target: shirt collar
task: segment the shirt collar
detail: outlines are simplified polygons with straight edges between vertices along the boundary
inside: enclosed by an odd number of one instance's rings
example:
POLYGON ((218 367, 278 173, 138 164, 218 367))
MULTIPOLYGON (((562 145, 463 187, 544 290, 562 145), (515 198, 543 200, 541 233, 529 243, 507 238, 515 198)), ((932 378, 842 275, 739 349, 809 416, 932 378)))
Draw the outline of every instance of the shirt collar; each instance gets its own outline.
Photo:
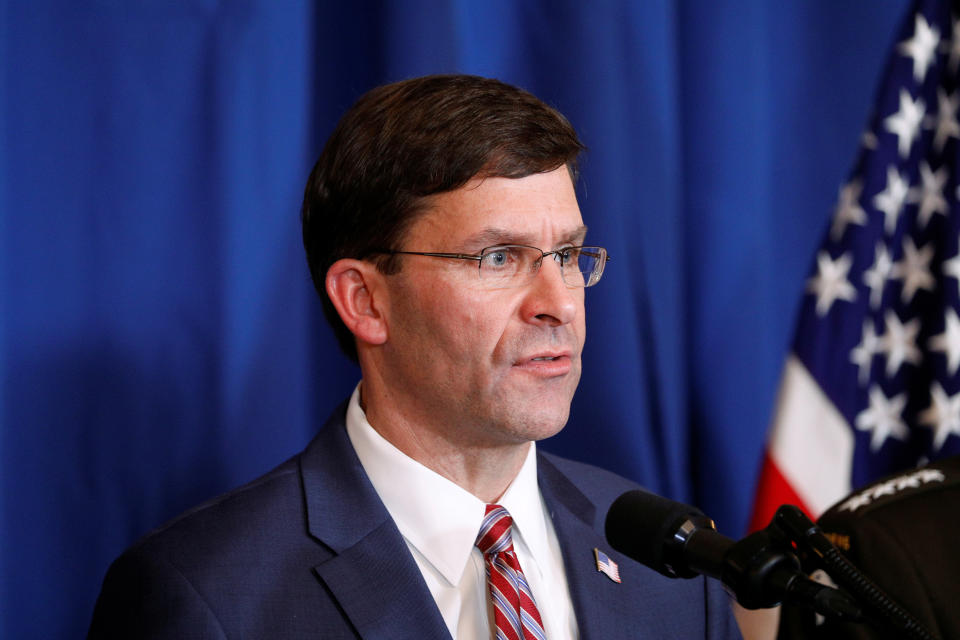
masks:
MULTIPOLYGON (((407 456, 379 434, 369 423, 359 404, 359 384, 349 400, 346 418, 347 432, 367 475, 404 538, 452 585, 458 585, 470 557, 485 510, 485 503, 461 487, 407 456)), ((520 536, 537 563, 542 566, 548 557, 545 511, 538 488, 535 444, 531 443, 527 456, 518 474, 498 503, 509 511, 514 521, 514 539, 520 536)))
POLYGON ((537 477, 537 464, 535 443, 531 443, 527 456, 518 474, 498 503, 510 513, 513 520, 513 537, 515 542, 520 538, 538 565, 543 566, 549 561, 546 522, 546 508, 540 495, 537 477))

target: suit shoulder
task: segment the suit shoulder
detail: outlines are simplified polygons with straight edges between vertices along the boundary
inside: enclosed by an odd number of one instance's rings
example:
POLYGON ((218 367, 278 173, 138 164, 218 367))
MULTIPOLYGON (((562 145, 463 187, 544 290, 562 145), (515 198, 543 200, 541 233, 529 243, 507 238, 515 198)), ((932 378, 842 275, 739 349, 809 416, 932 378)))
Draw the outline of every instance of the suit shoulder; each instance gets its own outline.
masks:
POLYGON ((626 490, 641 488, 637 483, 615 473, 598 466, 565 458, 551 453, 540 451, 539 454, 572 479, 587 484, 594 484, 604 487, 608 486, 626 490))
POLYGON ((601 509, 606 509, 618 497, 625 492, 644 488, 635 482, 597 466, 572 460, 540 451, 541 460, 555 468, 568 479, 594 504, 601 509))
POLYGON ((245 541, 247 545, 266 544, 268 536, 276 536, 276 523, 304 520, 298 457, 294 457, 267 473, 243 485, 191 508, 149 532, 132 545, 127 553, 153 553, 167 551, 176 556, 191 553, 202 554, 231 547, 231 542, 245 541))

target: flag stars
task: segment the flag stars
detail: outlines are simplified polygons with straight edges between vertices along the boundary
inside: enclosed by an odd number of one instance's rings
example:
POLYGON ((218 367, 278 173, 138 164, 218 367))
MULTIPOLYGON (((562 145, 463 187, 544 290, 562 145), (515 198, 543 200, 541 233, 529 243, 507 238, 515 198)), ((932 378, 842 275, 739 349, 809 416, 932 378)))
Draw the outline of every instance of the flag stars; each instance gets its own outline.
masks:
POLYGON ((954 376, 960 366, 960 318, 953 308, 948 308, 945 314, 944 329, 943 333, 931 337, 927 343, 931 351, 943 353, 946 358, 946 366, 950 376, 954 376))
POLYGON ((855 425, 858 430, 871 432, 870 441, 871 451, 877 452, 889 436, 905 441, 909 436, 909 431, 902 418, 902 414, 907 398, 906 394, 902 393, 889 400, 878 385, 872 385, 869 391, 869 406, 856 416, 855 425))
POLYGON ((872 267, 864 272, 863 280, 870 290, 870 305, 872 309, 877 309, 882 301, 883 290, 892 270, 893 262, 885 244, 878 243, 875 250, 875 261, 872 267))
POLYGON ((865 385, 869 378, 872 364, 873 356, 880 352, 881 344, 879 338, 875 332, 873 324, 870 320, 865 320, 863 327, 863 333, 861 343, 851 351, 851 362, 857 365, 858 369, 858 379, 861 385, 865 385))
POLYGON ((921 229, 926 227, 933 214, 947 215, 948 211, 948 204, 943 194, 943 190, 948 178, 947 170, 943 167, 934 172, 927 162, 922 162, 920 168, 922 186, 911 190, 911 202, 919 202, 918 223, 921 229))
POLYGON ((817 296, 816 309, 818 316, 824 316, 836 300, 853 301, 856 297, 856 290, 847 278, 853 260, 849 254, 845 254, 832 261, 827 251, 821 251, 817 256, 818 274, 808 281, 807 290, 817 296))
POLYGON ((933 432, 933 449, 939 452, 950 433, 960 436, 960 393, 949 397, 938 382, 934 382, 931 386, 931 405, 918 416, 920 424, 930 427, 933 432))
POLYGON ((933 291, 935 286, 935 280, 930 270, 929 265, 935 251, 931 245, 926 245, 921 249, 917 249, 912 239, 908 237, 903 240, 904 254, 902 259, 893 265, 890 277, 903 280, 903 285, 901 295, 902 300, 905 304, 909 304, 919 289, 933 291))
POLYGON ((859 199, 862 192, 862 181, 854 180, 840 189, 838 203, 836 207, 830 234, 832 239, 839 242, 848 224, 864 225, 866 221, 866 213, 859 204, 859 199))
POLYGON ((909 190, 908 184, 895 167, 891 165, 887 170, 887 182, 884 190, 876 195, 873 201, 876 208, 884 213, 885 217, 884 223, 885 231, 888 235, 892 235, 896 228, 897 220, 909 190))
POLYGON ((923 80, 927 71, 935 58, 937 48, 940 42, 940 34, 938 29, 932 28, 922 15, 918 13, 915 17, 915 26, 914 33, 912 38, 899 44, 897 48, 898 52, 907 57, 912 58, 914 79, 920 84, 923 80))
POLYGON ((911 100, 909 92, 905 89, 901 89, 899 96, 899 110, 884 120, 884 125, 887 130, 898 137, 898 151, 901 157, 905 158, 909 156, 910 150, 925 114, 925 106, 923 100, 919 98, 915 101, 911 100))
MULTIPOLYGON (((894 45, 894 61, 869 130, 862 133, 857 169, 840 187, 832 207, 829 233, 805 282, 804 317, 795 345, 798 358, 821 362, 824 351, 840 346, 837 372, 815 367, 810 373, 828 398, 844 399, 844 422, 857 435, 853 444, 857 463, 880 469, 890 462, 883 454, 904 449, 914 460, 921 449, 929 458, 947 454, 960 444, 960 310, 950 277, 957 281, 956 295, 960 295, 960 252, 955 245, 960 185, 956 179, 960 145, 960 87, 953 86, 960 69, 960 15, 948 22, 949 12, 937 13, 935 21, 913 11, 913 29, 894 45)), ((851 497, 842 507, 851 510, 921 486, 919 476, 906 475, 871 487, 871 493, 851 497)))
POLYGON ((934 134, 934 145, 937 151, 941 151, 949 138, 960 138, 960 123, 957 119, 957 112, 960 107, 960 97, 956 93, 948 95, 942 87, 938 87, 938 110, 936 126, 934 134))
POLYGON ((905 324, 901 322, 894 311, 888 310, 885 315, 885 331, 881 339, 881 351, 887 356, 886 373, 887 377, 893 377, 905 362, 917 366, 921 360, 921 353, 916 344, 916 340, 920 327, 920 320, 915 318, 905 324))

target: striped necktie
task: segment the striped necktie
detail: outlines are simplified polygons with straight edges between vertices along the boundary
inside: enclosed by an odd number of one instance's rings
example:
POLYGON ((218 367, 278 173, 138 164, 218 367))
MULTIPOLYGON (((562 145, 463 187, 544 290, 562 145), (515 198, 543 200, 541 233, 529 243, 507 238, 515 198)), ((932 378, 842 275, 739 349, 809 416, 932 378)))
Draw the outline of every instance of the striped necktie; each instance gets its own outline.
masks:
POLYGON ((497 640, 545 640, 541 617, 514 550, 511 533, 512 519, 508 512, 501 505, 489 504, 475 544, 484 556, 488 586, 493 606, 497 640))

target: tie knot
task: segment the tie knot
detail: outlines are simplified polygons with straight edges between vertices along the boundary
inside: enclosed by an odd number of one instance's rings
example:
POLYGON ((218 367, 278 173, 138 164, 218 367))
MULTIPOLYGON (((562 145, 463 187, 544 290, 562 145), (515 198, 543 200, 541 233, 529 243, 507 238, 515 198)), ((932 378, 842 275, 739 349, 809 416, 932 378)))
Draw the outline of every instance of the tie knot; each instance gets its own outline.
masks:
POLYGON ((475 545, 484 555, 500 553, 512 548, 512 538, 511 533, 512 519, 508 511, 500 505, 488 504, 486 508, 486 513, 476 540, 475 545))

